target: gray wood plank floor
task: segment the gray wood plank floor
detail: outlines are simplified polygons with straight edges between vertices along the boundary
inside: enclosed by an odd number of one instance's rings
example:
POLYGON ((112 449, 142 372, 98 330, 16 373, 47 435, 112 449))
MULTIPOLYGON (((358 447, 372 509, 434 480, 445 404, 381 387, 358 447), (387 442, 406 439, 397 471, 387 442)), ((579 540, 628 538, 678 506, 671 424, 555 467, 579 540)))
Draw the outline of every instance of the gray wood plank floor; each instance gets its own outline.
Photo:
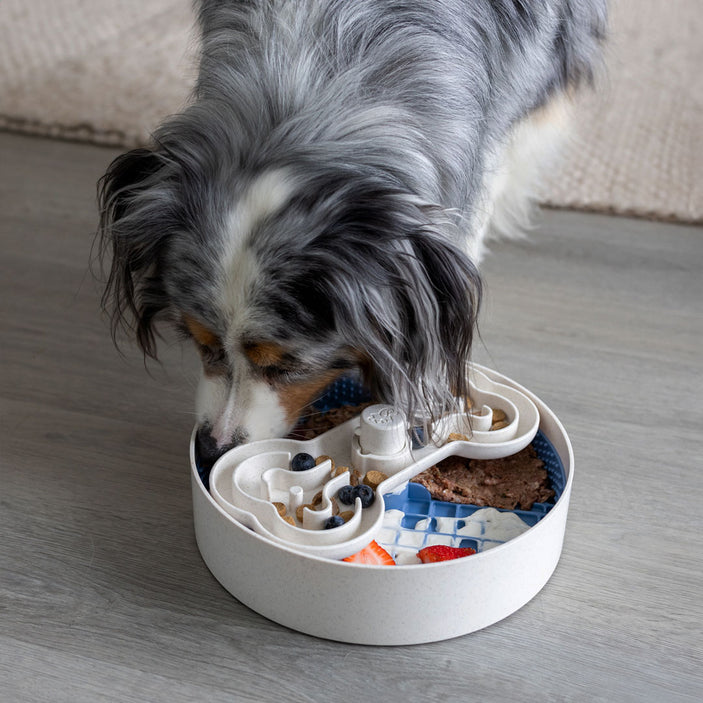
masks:
POLYGON ((703 414, 703 230, 569 212, 544 212, 529 241, 495 244, 484 269, 488 291, 477 358, 525 385, 546 401, 563 420, 575 446, 577 472, 562 559, 551 581, 533 601, 509 618, 481 632, 449 641, 413 647, 375 648, 322 641, 280 627, 245 608, 219 586, 200 559, 192 532, 187 448, 196 365, 193 354, 167 339, 162 365, 145 368, 139 354, 127 344, 122 357, 114 350, 99 310, 99 286, 87 270, 95 221, 95 181, 116 152, 89 146, 0 134, 0 527, 0 700, 9 702, 78 701, 268 701, 395 700, 696 701, 703 699, 703 600, 702 596, 703 414))

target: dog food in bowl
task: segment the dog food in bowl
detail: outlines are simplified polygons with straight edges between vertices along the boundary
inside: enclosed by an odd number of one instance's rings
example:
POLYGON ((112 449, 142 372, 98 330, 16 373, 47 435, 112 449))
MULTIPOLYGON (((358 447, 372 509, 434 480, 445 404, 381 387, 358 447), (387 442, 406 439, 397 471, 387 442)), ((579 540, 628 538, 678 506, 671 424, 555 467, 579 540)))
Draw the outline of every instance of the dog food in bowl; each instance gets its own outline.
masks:
MULTIPOLYGON (((520 608, 540 591, 556 567, 561 551, 573 475, 573 455, 567 435, 553 412, 540 400, 509 379, 483 367, 475 366, 491 391, 509 388, 528 397, 539 411, 539 429, 533 439, 520 447, 521 439, 534 425, 526 405, 517 403, 521 417, 509 419, 518 425, 516 435, 499 440, 511 455, 531 444, 545 467, 554 496, 544 503, 534 502, 531 510, 507 510, 436 500, 421 483, 394 480, 394 467, 371 508, 361 511, 366 514, 382 506, 382 528, 374 540, 380 548, 364 562, 324 555, 324 549, 309 550, 309 540, 300 545, 279 542, 264 534, 248 512, 231 506, 228 512, 211 492, 220 487, 224 500, 231 499, 232 474, 221 473, 221 483, 198 465, 193 431, 191 450, 195 531, 198 545, 206 564, 224 587, 245 605, 279 623, 316 636, 363 644, 414 644, 453 637, 486 627, 520 608), (451 555, 456 548, 463 557, 434 561, 431 553, 451 555)), ((327 476, 333 471, 331 456, 340 467, 355 465, 346 442, 348 431, 340 429, 299 445, 286 445, 286 440, 274 440, 266 450, 281 451, 297 446, 285 463, 273 463, 282 469, 298 450, 324 459, 327 476)), ((446 444, 441 451, 425 446, 411 448, 414 459, 427 458, 414 477, 448 457, 469 454, 473 462, 497 457, 496 440, 481 437, 482 442, 468 448, 466 440, 446 444)), ((358 478, 362 483, 370 471, 384 468, 363 466, 358 478)), ((312 531, 333 536, 341 527, 312 531)), ((349 519, 345 506, 340 506, 340 518, 349 519)), ((251 445, 244 452, 258 453, 261 449, 251 445)), ((364 552, 367 541, 356 548, 364 552)), ((309 503, 317 489, 310 489, 309 503)), ((340 479, 335 487, 351 480, 340 479)))
POLYGON ((533 503, 545 503, 554 497, 555 493, 550 486, 548 475, 543 462, 538 456, 533 446, 529 446, 517 453, 508 457, 486 460, 468 459, 457 456, 449 456, 410 480, 426 487, 432 498, 436 500, 507 509, 531 510, 533 503))

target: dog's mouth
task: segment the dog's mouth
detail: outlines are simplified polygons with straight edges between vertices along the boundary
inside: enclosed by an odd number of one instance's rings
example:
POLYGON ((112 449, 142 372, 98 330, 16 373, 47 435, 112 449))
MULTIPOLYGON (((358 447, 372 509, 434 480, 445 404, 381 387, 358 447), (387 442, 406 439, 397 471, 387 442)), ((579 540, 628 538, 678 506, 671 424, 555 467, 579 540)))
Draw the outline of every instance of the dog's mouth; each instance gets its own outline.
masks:
POLYGON ((219 445, 211 433, 211 426, 207 423, 200 426, 196 432, 195 443, 195 450, 199 466, 206 470, 211 469, 215 462, 224 454, 231 449, 247 441, 246 433, 242 430, 235 433, 230 442, 224 445, 219 445))

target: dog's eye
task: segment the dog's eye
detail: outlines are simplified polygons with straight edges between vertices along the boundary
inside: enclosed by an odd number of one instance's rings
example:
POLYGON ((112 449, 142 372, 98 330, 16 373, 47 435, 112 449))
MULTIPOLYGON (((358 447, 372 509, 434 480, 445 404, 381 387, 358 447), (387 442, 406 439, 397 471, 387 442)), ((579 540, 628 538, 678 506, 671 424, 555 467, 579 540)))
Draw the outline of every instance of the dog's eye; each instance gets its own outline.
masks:
POLYGON ((249 360, 255 367, 262 368, 279 368, 282 361, 286 360, 287 356, 286 350, 282 346, 277 343, 268 341, 249 341, 242 345, 243 351, 249 360))
POLYGON ((184 315, 177 329, 183 338, 189 338, 193 340, 199 352, 205 371, 211 374, 223 374, 228 372, 229 368, 226 354, 219 337, 215 333, 193 318, 184 315))
POLYGON ((292 374, 291 370, 276 366, 264 366, 259 368, 261 373, 266 380, 272 382, 281 382, 290 378, 292 374))
POLYGON ((204 345, 198 345, 201 356, 204 364, 209 367, 218 367, 226 365, 226 355, 224 349, 220 347, 212 347, 204 345))

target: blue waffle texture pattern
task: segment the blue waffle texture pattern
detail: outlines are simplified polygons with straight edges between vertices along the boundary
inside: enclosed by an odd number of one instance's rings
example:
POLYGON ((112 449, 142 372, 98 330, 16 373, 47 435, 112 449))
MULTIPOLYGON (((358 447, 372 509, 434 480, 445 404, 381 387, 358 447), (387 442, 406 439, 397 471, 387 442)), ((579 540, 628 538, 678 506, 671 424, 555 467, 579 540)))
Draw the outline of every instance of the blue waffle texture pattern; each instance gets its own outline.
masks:
POLYGON ((370 393, 363 385, 357 376, 342 376, 328 386, 324 393, 312 406, 321 413, 343 405, 357 405, 372 400, 370 393))
MULTIPOLYGON (((476 524, 476 534, 468 537, 459 533, 466 525, 465 519, 484 508, 474 505, 434 500, 428 490, 422 485, 410 481, 401 492, 384 495, 385 510, 400 510, 404 516, 397 527, 384 527, 377 540, 395 558, 402 552, 412 552, 432 544, 445 544, 456 547, 469 547, 479 552, 497 546, 503 542, 489 536, 487 525, 478 520, 476 524)), ((546 515, 561 495, 565 485, 565 474, 562 462, 551 442, 539 431, 532 443, 540 459, 544 462, 552 488, 555 492, 555 499, 547 503, 534 503, 531 510, 498 510, 502 513, 512 513, 521 519, 530 528, 546 515)))

